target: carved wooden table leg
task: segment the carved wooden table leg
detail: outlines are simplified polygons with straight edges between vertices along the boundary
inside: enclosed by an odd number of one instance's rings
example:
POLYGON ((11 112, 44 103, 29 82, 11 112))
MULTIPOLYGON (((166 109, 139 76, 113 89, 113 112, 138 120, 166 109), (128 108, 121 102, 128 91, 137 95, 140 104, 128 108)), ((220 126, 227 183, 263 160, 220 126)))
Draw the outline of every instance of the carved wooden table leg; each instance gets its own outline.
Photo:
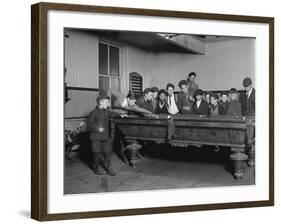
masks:
POLYGON ((248 152, 248 156, 249 156, 248 160, 248 164, 250 167, 254 167, 255 165, 255 145, 251 145, 253 146, 249 147, 248 152))
POLYGON ((131 166, 135 168, 136 166, 136 164, 138 160, 139 150, 141 147, 141 145, 136 142, 138 141, 133 141, 133 142, 126 146, 127 151, 128 149, 129 154, 129 158, 131 166))
POLYGON ((120 141, 120 155, 122 160, 125 164, 129 165, 129 162, 127 158, 126 151, 127 150, 125 145, 124 145, 123 141, 120 141))
POLYGON ((234 153, 230 155, 230 159, 233 161, 234 169, 234 175, 236 179, 242 179, 244 175, 245 167, 245 162, 248 158, 248 156, 244 153, 245 149, 241 148, 231 148, 231 149, 233 152, 234 153))

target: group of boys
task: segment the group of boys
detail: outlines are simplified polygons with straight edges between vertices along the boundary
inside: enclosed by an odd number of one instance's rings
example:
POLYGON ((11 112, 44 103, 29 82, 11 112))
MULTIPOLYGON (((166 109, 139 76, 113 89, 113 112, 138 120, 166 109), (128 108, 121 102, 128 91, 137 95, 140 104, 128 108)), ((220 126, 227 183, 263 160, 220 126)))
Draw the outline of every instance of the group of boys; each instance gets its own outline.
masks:
POLYGON ((234 88, 230 89, 229 93, 224 92, 220 95, 208 92, 204 93, 195 82, 196 74, 193 72, 188 75, 187 80, 182 80, 177 84, 182 91, 175 95, 175 87, 172 83, 168 83, 165 89, 160 90, 156 87, 148 88, 143 91, 143 95, 136 100, 134 95, 131 91, 127 96, 116 90, 110 89, 104 94, 100 94, 97 98, 97 106, 90 114, 88 118, 87 125, 90 133, 90 137, 92 148, 93 161, 92 166, 94 173, 98 175, 107 174, 115 177, 116 174, 112 168, 111 163, 112 142, 110 136, 109 121, 111 117, 116 116, 124 117, 128 111, 133 113, 150 114, 170 114, 174 115, 179 113, 184 114, 209 115, 227 115, 232 116, 251 115, 255 115, 255 90, 252 86, 252 80, 248 77, 243 80, 243 85, 246 91, 240 95, 238 100, 238 91, 234 88), (118 110, 108 110, 109 107, 117 109, 118 110))
POLYGON ((174 115, 179 113, 182 114, 209 115, 226 115, 230 116, 255 115, 255 90, 252 86, 252 80, 248 77, 243 80, 243 85, 246 91, 239 94, 235 88, 231 88, 229 92, 223 92, 220 94, 209 92, 203 92, 195 82, 196 74, 192 71, 189 75, 187 80, 181 80, 178 84, 181 91, 176 94, 174 84, 170 83, 166 84, 166 89, 159 90, 155 87, 145 89, 142 96, 136 101, 136 105, 154 114, 170 114, 174 115))

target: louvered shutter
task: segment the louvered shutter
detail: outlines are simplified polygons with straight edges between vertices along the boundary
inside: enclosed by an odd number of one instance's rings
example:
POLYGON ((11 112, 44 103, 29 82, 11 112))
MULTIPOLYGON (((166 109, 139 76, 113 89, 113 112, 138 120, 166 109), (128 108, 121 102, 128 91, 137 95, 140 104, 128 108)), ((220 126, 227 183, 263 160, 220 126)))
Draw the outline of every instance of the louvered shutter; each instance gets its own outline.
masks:
POLYGON ((133 73, 130 73, 129 78, 129 85, 130 91, 131 91, 136 95, 134 96, 138 97, 142 94, 142 90, 143 86, 142 84, 143 80, 142 82, 142 77, 139 73, 135 72, 131 72, 133 73))

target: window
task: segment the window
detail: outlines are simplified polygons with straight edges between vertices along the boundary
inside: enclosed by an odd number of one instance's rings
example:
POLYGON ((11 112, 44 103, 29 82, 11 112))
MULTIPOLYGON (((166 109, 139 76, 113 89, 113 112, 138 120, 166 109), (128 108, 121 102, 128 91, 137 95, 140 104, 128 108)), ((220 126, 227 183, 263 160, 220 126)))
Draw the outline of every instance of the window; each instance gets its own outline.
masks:
POLYGON ((100 42, 99 45, 99 88, 100 92, 108 89, 109 88, 113 88, 119 90, 120 90, 120 48, 108 43, 100 42))

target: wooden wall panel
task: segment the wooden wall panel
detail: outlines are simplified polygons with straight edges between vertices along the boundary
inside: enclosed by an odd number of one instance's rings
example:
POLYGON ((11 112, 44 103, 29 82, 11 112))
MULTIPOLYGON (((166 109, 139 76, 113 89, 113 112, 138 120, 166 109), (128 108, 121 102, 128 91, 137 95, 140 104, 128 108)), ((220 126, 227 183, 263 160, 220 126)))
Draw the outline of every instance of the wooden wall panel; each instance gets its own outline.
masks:
POLYGON ((65 79, 68 86, 83 87, 94 88, 98 88, 98 77, 97 79, 98 71, 98 37, 86 31, 81 31, 70 29, 66 29, 65 32, 68 36, 68 38, 65 38, 65 60, 66 74, 65 79))
POLYGON ((201 56, 189 56, 188 63, 189 64, 188 68, 189 72, 193 71, 198 74, 197 81, 200 87, 204 89, 215 90, 229 89, 233 87, 239 89, 243 89, 242 81, 247 76, 252 78, 254 83, 255 75, 255 39, 243 39, 224 41, 215 42, 211 43, 207 43, 205 50, 206 54, 201 56))
POLYGON ((65 118, 74 117, 88 116, 89 112, 95 108, 96 104, 96 99, 98 95, 98 92, 93 91, 77 90, 68 90, 68 95, 70 99, 65 105, 65 118))
POLYGON ((254 82, 255 72, 255 39, 244 39, 230 40, 210 43, 206 43, 205 55, 196 55, 173 53, 166 53, 152 54, 152 57, 146 65, 150 71, 151 79, 151 86, 157 86, 161 88, 165 88, 165 85, 169 82, 175 84, 176 90, 180 90, 177 85, 180 80, 185 79, 190 72, 196 72, 197 76, 197 82, 202 89, 209 90, 225 90, 234 87, 238 89, 243 89, 242 80, 247 76, 251 77, 254 82))

